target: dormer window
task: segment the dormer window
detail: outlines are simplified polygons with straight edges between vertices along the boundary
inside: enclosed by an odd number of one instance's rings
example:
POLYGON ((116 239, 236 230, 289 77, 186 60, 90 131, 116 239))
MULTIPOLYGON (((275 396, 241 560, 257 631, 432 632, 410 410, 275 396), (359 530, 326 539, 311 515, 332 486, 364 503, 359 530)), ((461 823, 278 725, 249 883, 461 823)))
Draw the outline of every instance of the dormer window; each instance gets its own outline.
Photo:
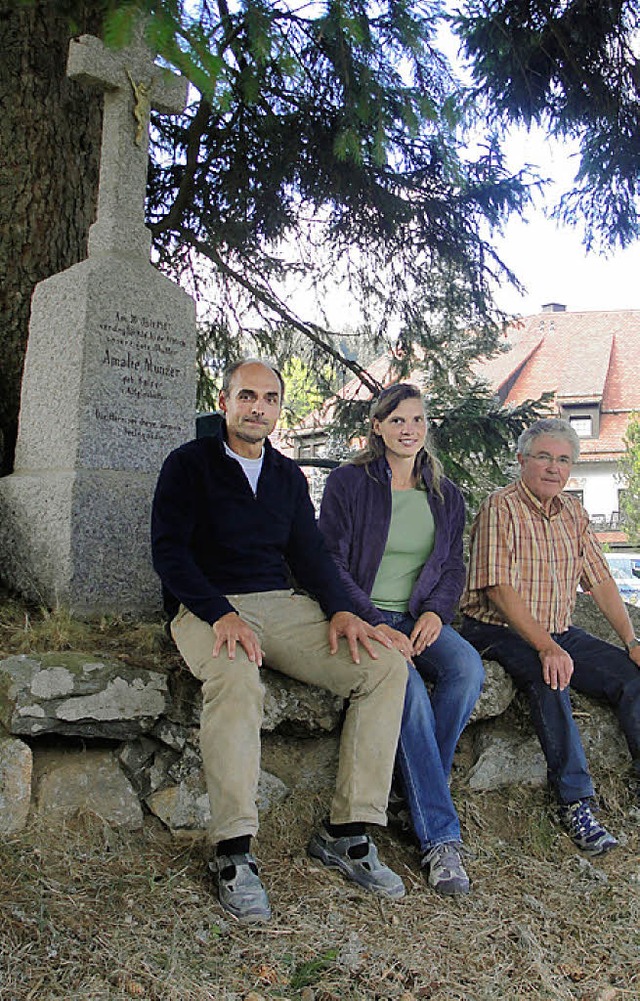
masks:
POLYGON ((576 399, 568 400, 559 400, 560 416, 569 421, 578 436, 583 439, 597 439, 600 432, 600 400, 594 399, 581 401, 576 399))
POLYGON ((571 416, 569 419, 571 425, 579 437, 593 437, 593 420, 591 415, 581 415, 579 416, 571 416))

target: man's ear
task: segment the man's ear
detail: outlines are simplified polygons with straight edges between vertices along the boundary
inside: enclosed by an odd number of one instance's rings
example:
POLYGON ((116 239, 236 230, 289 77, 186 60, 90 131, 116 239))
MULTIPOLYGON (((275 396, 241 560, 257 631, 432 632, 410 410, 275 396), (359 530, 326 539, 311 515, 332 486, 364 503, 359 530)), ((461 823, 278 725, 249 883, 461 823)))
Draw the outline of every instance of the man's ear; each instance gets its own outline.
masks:
POLYGON ((224 390, 220 390, 218 404, 219 402, 219 408, 223 413, 227 412, 226 400, 224 390))

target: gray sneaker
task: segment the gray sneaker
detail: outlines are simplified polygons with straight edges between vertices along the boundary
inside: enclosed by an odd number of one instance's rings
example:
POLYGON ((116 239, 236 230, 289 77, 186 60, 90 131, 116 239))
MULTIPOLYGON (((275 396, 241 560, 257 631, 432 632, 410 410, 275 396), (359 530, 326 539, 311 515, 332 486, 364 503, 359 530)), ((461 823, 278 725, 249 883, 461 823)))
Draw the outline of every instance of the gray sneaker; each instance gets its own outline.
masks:
POLYGON ((272 915, 268 898, 259 876, 256 860, 251 853, 217 856, 210 864, 210 868, 217 877, 219 901, 224 909, 235 917, 239 922, 252 923, 268 921, 272 915))
POLYGON ((461 860, 459 846, 455 843, 449 842, 434 846, 422 857, 421 866, 427 870, 429 885, 437 892, 444 895, 468 894, 470 887, 469 879, 461 860))
POLYGON ((322 824, 311 839, 308 846, 308 854, 329 867, 337 868, 349 879, 366 889, 379 895, 397 899, 404 896, 405 888, 401 878, 379 860, 376 847, 367 834, 349 837, 333 838, 322 824))

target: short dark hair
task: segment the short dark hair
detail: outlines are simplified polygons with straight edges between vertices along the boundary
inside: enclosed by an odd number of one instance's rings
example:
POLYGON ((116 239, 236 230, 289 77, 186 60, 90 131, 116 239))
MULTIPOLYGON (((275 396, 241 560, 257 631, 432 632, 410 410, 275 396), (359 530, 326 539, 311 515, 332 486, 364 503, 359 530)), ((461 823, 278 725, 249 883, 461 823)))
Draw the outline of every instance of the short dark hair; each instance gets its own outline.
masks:
POLYGON ((283 377, 280 371, 269 361, 262 358, 256 358, 250 357, 235 361, 228 366, 223 375, 222 390, 225 394, 229 393, 232 379, 236 372, 243 366, 249 364, 259 364, 273 372, 278 379, 280 387, 281 401, 284 401, 285 391, 285 385, 283 377))

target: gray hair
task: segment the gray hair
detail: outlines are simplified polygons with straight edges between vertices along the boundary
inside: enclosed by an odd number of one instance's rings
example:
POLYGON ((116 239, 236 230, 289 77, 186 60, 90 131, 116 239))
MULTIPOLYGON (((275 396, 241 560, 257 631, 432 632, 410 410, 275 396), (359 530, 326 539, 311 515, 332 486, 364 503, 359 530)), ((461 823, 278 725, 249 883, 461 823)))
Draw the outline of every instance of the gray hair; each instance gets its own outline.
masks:
POLYGON ((569 421, 556 417, 540 419, 522 432, 518 439, 517 446, 518 453, 524 455, 530 454, 533 444, 538 437, 545 435, 566 441, 571 447, 572 461, 576 463, 580 452, 580 440, 575 430, 569 421))
POLYGON ((274 373, 279 382, 280 386, 281 401, 284 401, 285 391, 285 385, 283 377, 280 371, 269 361, 265 359, 249 357, 235 361, 228 366, 223 374, 222 391, 228 395, 233 377, 238 370, 245 365, 252 364, 257 364, 261 365, 274 373))

